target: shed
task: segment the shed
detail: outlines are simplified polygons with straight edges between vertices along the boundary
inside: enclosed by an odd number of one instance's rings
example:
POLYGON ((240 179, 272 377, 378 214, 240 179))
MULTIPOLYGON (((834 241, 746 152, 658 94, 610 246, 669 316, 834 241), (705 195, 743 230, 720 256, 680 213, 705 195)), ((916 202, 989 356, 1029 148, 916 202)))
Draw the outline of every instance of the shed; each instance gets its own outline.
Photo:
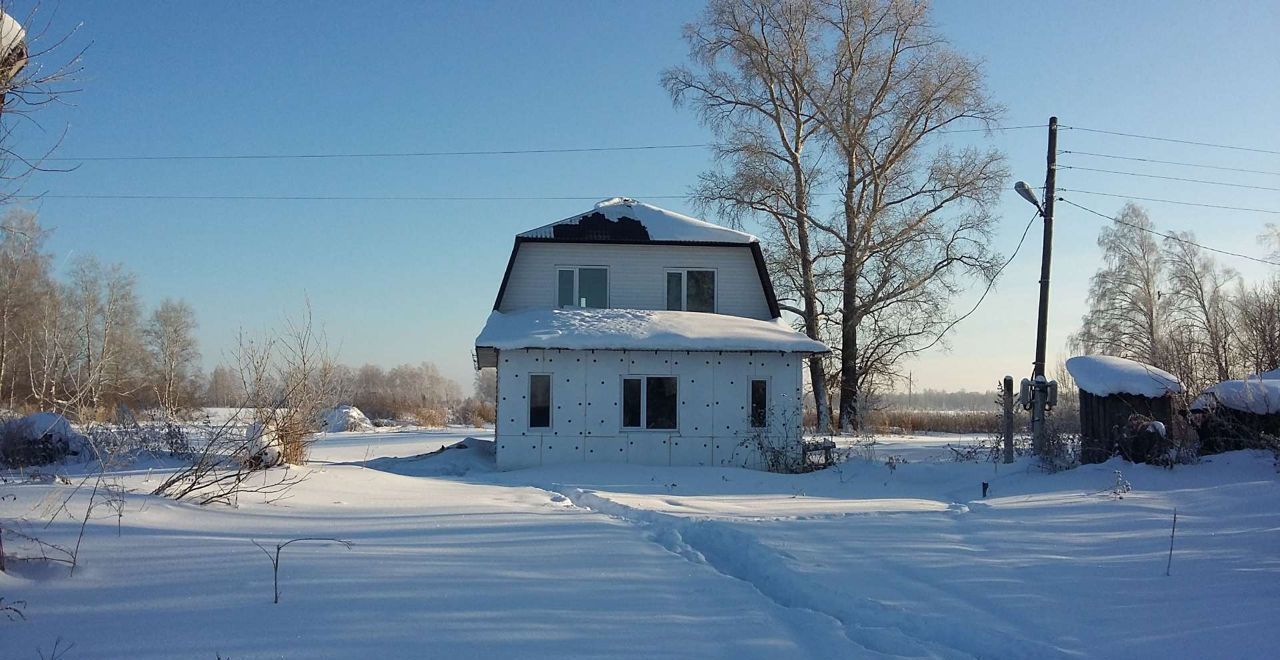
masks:
POLYGON ((1208 454, 1263 446, 1261 435, 1280 436, 1280 378, 1276 377, 1280 372, 1272 371, 1240 380, 1227 380, 1205 389, 1192 403, 1191 410, 1195 415, 1201 439, 1201 453, 1208 454))
POLYGON ((1081 462, 1095 463, 1107 460, 1117 449, 1132 416, 1139 415, 1161 423, 1154 431, 1163 434, 1172 427, 1173 409, 1173 395, 1184 392, 1181 383, 1172 374, 1151 365, 1115 356, 1087 355, 1067 359, 1066 367, 1079 388, 1081 435, 1081 462))

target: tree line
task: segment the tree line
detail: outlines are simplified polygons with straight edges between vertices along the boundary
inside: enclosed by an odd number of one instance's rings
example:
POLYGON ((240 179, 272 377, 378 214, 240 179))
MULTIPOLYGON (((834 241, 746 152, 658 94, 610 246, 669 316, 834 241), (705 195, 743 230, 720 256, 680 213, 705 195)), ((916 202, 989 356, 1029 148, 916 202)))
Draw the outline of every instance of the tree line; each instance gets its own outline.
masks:
MULTIPOLYGON (((1191 232, 1176 232, 1160 240, 1153 234, 1155 226, 1145 209, 1129 202, 1115 217, 1120 221, 1101 230, 1098 240, 1104 263, 1091 280, 1087 310, 1078 333, 1071 340, 1072 351, 1126 357, 1164 369, 1178 377, 1192 396, 1211 384, 1280 368, 1280 272, 1274 272, 1260 281, 1248 282, 1197 244, 1191 232)), ((1280 229, 1270 225, 1258 240, 1263 245, 1271 244, 1275 257, 1280 258, 1280 229)))
POLYGON ((768 264, 784 309, 798 315, 802 332, 831 346, 832 355, 811 357, 808 364, 820 428, 857 429, 877 392, 886 391, 903 376, 900 366, 910 357, 938 344, 961 317, 949 304, 958 293, 973 285, 990 286, 1005 261, 989 247, 997 221, 992 209, 1008 176, 1004 157, 998 150, 955 143, 950 132, 994 128, 1003 108, 987 96, 979 62, 954 50, 930 25, 928 3, 908 0, 712 0, 703 15, 685 28, 691 63, 666 70, 662 81, 676 103, 691 106, 714 133, 715 168, 703 174, 694 192, 695 202, 739 224, 749 221, 762 228, 768 264))
POLYGON ((183 416, 202 406, 259 407, 279 398, 271 393, 286 387, 292 369, 272 371, 262 368, 273 354, 290 351, 289 337, 304 336, 313 344, 306 347, 312 358, 324 362, 323 369, 308 369, 307 374, 324 373, 325 404, 352 403, 374 417, 421 419, 422 423, 492 421, 492 410, 479 399, 465 396, 461 387, 430 363, 406 364, 387 369, 371 364, 355 368, 334 363, 323 344, 323 335, 314 335, 309 321, 273 336, 254 340, 243 336, 227 362, 204 374, 196 331, 199 325, 192 307, 184 300, 164 299, 148 311, 138 297, 136 276, 120 264, 104 264, 92 255, 77 256, 61 278, 53 270, 53 256, 46 247, 51 231, 42 227, 35 212, 12 208, 0 220, 0 404, 11 410, 54 410, 84 422, 117 418, 120 410, 158 410, 168 415, 183 416))

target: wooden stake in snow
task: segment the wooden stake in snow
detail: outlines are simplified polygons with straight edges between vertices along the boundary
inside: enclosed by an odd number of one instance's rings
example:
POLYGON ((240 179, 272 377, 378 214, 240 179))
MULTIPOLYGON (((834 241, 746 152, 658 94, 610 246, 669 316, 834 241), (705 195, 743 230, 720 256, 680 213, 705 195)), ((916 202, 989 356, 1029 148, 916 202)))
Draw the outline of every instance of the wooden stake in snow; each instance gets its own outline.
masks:
POLYGON ((1167 567, 1166 568, 1166 576, 1171 576, 1171 564, 1174 545, 1174 536, 1176 532, 1177 512, 1175 507, 1173 515, 1173 522, 1171 530, 1170 544, 1167 567))
POLYGON ((272 562, 273 566, 273 582, 274 594, 273 603, 278 605, 279 599, 278 573, 279 571, 280 555, 283 548, 293 543, 300 542, 317 542, 338 543, 344 545, 348 550, 353 546, 353 541, 323 537, 305 537, 303 538, 296 538, 276 545, 274 554, 255 540, 250 540, 267 555, 272 562))

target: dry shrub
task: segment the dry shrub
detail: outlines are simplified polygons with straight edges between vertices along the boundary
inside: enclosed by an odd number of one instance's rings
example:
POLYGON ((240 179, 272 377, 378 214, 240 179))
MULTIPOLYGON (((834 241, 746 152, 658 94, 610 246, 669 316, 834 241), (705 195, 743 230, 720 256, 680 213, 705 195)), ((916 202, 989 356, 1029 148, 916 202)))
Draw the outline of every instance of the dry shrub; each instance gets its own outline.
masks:
POLYGON ((448 410, 433 408, 426 408, 418 411, 414 416, 418 424, 421 426, 432 428, 442 428, 446 425, 448 418, 448 410))

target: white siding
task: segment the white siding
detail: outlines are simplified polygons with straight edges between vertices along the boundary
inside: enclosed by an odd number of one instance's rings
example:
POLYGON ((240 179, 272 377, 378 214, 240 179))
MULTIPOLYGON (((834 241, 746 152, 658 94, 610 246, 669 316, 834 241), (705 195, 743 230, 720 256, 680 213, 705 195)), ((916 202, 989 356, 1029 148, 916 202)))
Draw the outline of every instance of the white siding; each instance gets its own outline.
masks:
POLYGON ((498 370, 499 391, 497 437, 497 464, 503 469, 576 462, 621 462, 664 465, 728 465, 760 468, 763 462, 753 443, 758 431, 750 427, 750 381, 754 378, 767 378, 769 403, 767 442, 794 441, 800 434, 802 361, 800 354, 660 351, 626 351, 512 350, 500 352, 498 370), (675 375, 678 379, 678 428, 673 431, 624 430, 621 426, 621 379, 626 375, 675 375), (552 428, 527 429, 529 374, 552 373, 552 428))
POLYGON ((642 245, 624 245, 526 242, 521 245, 511 272, 499 311, 503 312, 533 308, 554 308, 556 304, 556 268, 563 266, 607 266, 609 270, 609 306, 615 308, 661 310, 666 308, 666 270, 682 268, 712 269, 716 271, 717 313, 768 320, 771 316, 750 247, 642 245))

